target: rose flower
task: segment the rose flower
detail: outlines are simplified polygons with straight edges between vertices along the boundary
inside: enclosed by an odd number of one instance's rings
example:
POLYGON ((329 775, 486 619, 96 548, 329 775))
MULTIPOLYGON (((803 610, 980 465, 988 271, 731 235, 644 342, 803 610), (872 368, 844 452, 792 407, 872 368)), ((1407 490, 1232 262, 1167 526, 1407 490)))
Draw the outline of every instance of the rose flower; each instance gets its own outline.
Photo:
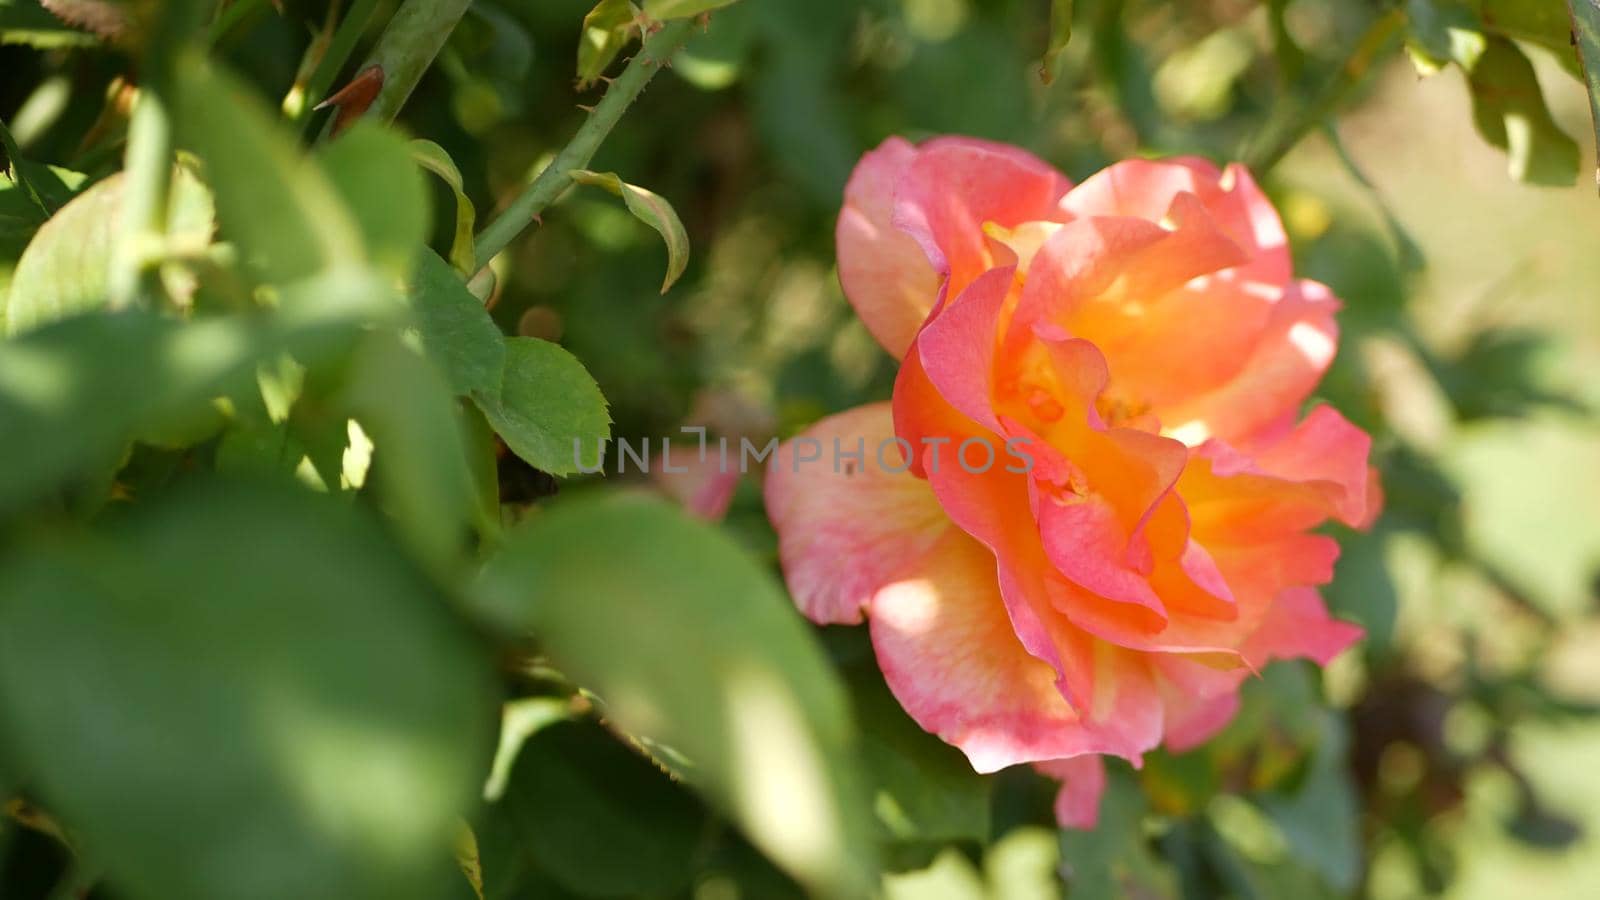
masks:
POLYGON ((819 624, 868 622, 878 664, 899 703, 923 728, 962 750, 980 773, 1028 762, 1066 781, 1056 806, 1062 825, 1088 827, 1095 821, 1106 753, 1134 761, 1159 745, 1180 752, 1213 736, 1237 712, 1239 684, 1272 658, 1308 657, 1324 664, 1361 635, 1359 627, 1331 619, 1315 587, 1330 580, 1338 546, 1312 530, 1330 518, 1358 528, 1375 516, 1379 490, 1368 464, 1370 438, 1329 406, 1301 409, 1335 353, 1337 301, 1323 285, 1294 278, 1281 220, 1245 169, 1192 159, 1120 162, 1076 185, 1020 148, 946 136, 917 146, 893 137, 861 160, 850 179, 837 229, 838 268, 845 293, 871 333, 901 362, 891 402, 870 404, 826 418, 782 446, 769 468, 764 492, 788 586, 801 612, 819 624))

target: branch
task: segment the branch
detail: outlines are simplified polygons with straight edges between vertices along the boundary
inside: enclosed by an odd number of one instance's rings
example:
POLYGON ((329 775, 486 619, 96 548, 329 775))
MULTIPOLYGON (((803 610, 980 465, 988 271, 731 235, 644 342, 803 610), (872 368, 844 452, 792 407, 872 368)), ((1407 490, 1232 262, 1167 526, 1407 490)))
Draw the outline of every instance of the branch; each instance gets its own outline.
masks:
POLYGON ((1405 22, 1404 12, 1397 8, 1378 17, 1367 29, 1338 70, 1313 98, 1300 107, 1299 112, 1285 123, 1270 125, 1245 156, 1247 166, 1259 178, 1272 168, 1310 132, 1320 126, 1362 81, 1379 57, 1388 47, 1405 22))
POLYGON ((572 183, 571 172, 587 168, 595 152, 623 114, 655 74, 687 41, 692 31, 693 22, 682 21, 668 24, 646 37, 641 50, 615 79, 574 136, 549 165, 476 238, 476 269, 482 269, 572 183))
POLYGON ((371 54, 357 70, 362 71, 375 66, 382 72, 383 82, 378 94, 362 116, 384 123, 392 122, 466 11, 471 0, 405 0, 390 21, 371 54))

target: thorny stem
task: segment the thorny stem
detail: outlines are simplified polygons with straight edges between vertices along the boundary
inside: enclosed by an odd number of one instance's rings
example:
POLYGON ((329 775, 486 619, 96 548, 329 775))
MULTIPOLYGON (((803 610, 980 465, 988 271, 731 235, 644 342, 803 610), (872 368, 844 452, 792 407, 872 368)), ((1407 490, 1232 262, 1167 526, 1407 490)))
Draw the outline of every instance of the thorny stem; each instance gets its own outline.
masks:
POLYGON ((383 123, 392 122, 467 10, 471 0, 405 0, 390 21, 370 56, 359 67, 360 71, 376 65, 383 74, 383 82, 378 94, 362 116, 383 123))
MULTIPOLYGON (((353 51, 357 42, 371 20, 378 0, 356 0, 340 21, 327 48, 304 86, 304 92, 294 118, 302 123, 309 122, 311 109, 317 103, 324 99, 338 74, 353 51)), ((310 138, 312 131, 303 132, 310 138)))
POLYGON ((572 183, 571 171, 586 168, 598 148, 623 114, 655 74, 689 38, 694 24, 689 20, 665 25, 645 38, 642 48, 612 83, 569 142, 543 171, 477 236, 475 269, 482 269, 572 183))
POLYGON ((1382 15, 1369 26, 1338 70, 1314 97, 1287 116, 1278 118, 1255 143, 1245 157, 1248 166, 1258 178, 1271 169, 1309 133, 1318 127, 1360 83, 1406 22, 1403 10, 1396 8, 1382 15))

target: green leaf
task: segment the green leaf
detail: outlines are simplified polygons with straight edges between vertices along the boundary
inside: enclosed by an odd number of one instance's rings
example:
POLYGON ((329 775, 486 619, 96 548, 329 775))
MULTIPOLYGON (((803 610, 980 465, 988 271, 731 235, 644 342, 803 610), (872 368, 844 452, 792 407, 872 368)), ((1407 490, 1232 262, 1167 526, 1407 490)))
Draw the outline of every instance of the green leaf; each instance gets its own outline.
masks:
POLYGON ((738 0, 644 0, 643 11, 648 17, 660 21, 693 17, 731 5, 738 0))
POLYGON ((67 170, 27 163, 18 167, 28 172, 27 179, 31 191, 15 180, 0 176, 0 336, 5 333, 6 297, 16 264, 39 228, 48 218, 49 213, 40 209, 40 199, 47 210, 52 211, 64 205, 86 181, 85 176, 67 170))
POLYGON ((379 332, 364 338, 350 361, 348 380, 341 393, 340 406, 349 411, 375 443, 375 475, 384 506, 396 520, 398 530, 419 557, 440 575, 450 575, 460 563, 479 508, 458 404, 443 379, 427 360, 392 336, 379 332))
POLYGON ((641 756, 593 723, 566 721, 544 726, 526 740, 513 768, 502 803, 508 809, 514 827, 535 866, 569 889, 587 897, 672 896, 687 887, 706 825, 707 813, 694 797, 641 756))
POLYGON ((50 325, 6 342, 0 364, 0 512, 49 495, 66 484, 117 463, 130 440, 142 430, 193 417, 215 397, 254 389, 255 366, 286 351, 308 364, 348 345, 358 324, 373 320, 376 307, 390 305, 386 284, 358 273, 338 272, 297 285, 304 295, 286 294, 283 308, 270 318, 243 316, 208 319, 190 323, 142 312, 84 315, 50 325))
POLYGON ((638 11, 629 0, 601 0, 584 16, 577 56, 577 74, 579 90, 586 88, 599 78, 624 47, 632 40, 637 29, 636 18, 638 11))
POLYGON ((452 189, 456 204, 456 218, 455 231, 450 252, 450 260, 453 266, 464 275, 471 275, 475 268, 474 232, 476 216, 474 205, 465 192, 461 173, 446 151, 435 142, 415 138, 409 145, 413 161, 442 179, 452 189))
POLYGON ((368 259, 387 272, 401 278, 409 277, 414 267, 418 250, 430 230, 428 198, 422 175, 416 169, 408 143, 392 131, 369 120, 360 120, 341 134, 319 154, 319 162, 351 214, 362 236, 368 259))
POLYGON ((230 75, 196 56, 186 55, 177 62, 178 96, 174 120, 179 141, 198 155, 204 163, 203 177, 213 190, 223 237, 238 245, 242 258, 265 282, 281 284, 300 280, 336 265, 358 264, 365 259, 360 225, 341 200, 340 194, 320 167, 298 153, 292 136, 268 113, 259 100, 230 75))
POLYGON ((572 474, 581 468, 592 470, 600 465, 610 432, 610 417, 604 396, 583 364, 559 345, 538 339, 518 337, 504 340, 504 363, 498 386, 492 391, 474 390, 472 396, 509 448, 533 467, 554 475, 572 474))
POLYGON ((504 337, 480 301, 467 288, 456 271, 433 252, 424 247, 419 259, 410 294, 425 348, 446 374, 454 390, 461 395, 476 393, 491 396, 498 394, 506 356, 504 337))
POLYGON ((489 666, 470 636, 449 616, 445 602, 359 509, 325 495, 249 481, 194 484, 145 503, 104 530, 37 540, 0 562, 0 701, 9 734, 43 796, 123 894, 144 900, 278 900, 282 898, 437 898, 461 881, 449 854, 458 816, 472 806, 491 745, 497 697, 489 666))
POLYGON ((1057 60, 1071 38, 1074 8, 1073 0, 1051 0, 1048 41, 1046 51, 1041 59, 1040 76, 1047 85, 1054 80, 1057 60))
POLYGON ((1560 186, 1572 184, 1576 176, 1579 152, 1576 143, 1558 128, 1546 106, 1531 63, 1517 46, 1505 38, 1495 37, 1488 41, 1486 49, 1469 74, 1469 87, 1472 95, 1474 124, 1485 141, 1505 151, 1508 156, 1508 171, 1513 179, 1531 184, 1560 186))
POLYGON ((98 39, 92 34, 72 28, 43 8, 37 0, 0 0, 0 44, 18 44, 44 50, 96 44, 98 39))
POLYGON ((643 188, 623 182, 615 173, 600 173, 584 170, 574 170, 570 174, 575 182, 603 188, 623 198, 628 209, 637 218, 656 230, 665 242, 669 257, 668 268, 661 290, 663 295, 683 273, 689 259, 689 243, 684 227, 670 203, 658 195, 643 188))
POLYGON ((943 848, 931 863, 917 871, 884 876, 884 900, 922 900, 927 897, 942 900, 985 900, 990 896, 981 874, 970 860, 957 848, 943 848))
POLYGON ((1346 725, 1336 714, 1324 711, 1320 717, 1320 737, 1306 776, 1292 793, 1273 793, 1262 798, 1260 804, 1282 831, 1293 856, 1315 870, 1332 886, 1344 894, 1353 889, 1362 870, 1361 857, 1360 813, 1353 784, 1345 762, 1349 739, 1346 725))
MULTIPOLYGON (((1571 22, 1574 27, 1573 34, 1577 43, 1577 51, 1590 103, 1591 117, 1594 126, 1597 144, 1600 145, 1600 3, 1595 0, 1570 0, 1571 22)), ((1600 186, 1600 163, 1595 168, 1596 183, 1600 186)))
POLYGON ((287 423, 255 421, 236 421, 223 434, 217 445, 215 455, 215 470, 220 473, 258 478, 292 475, 306 456, 305 447, 291 434, 287 423))
POLYGON ((476 607, 488 618, 518 631, 532 630, 559 669, 598 694, 608 721, 687 760, 680 774, 735 820, 755 845, 820 896, 841 897, 864 895, 874 880, 866 803, 854 768, 853 739, 844 689, 812 636, 768 571, 724 534, 660 500, 640 495, 614 495, 556 506, 527 521, 489 564, 476 593, 476 607))
POLYGON ((1485 30, 1505 37, 1534 44, 1548 50, 1575 77, 1582 77, 1577 57, 1573 50, 1574 25, 1581 34, 1585 3, 1592 6, 1591 0, 1578 0, 1571 4, 1572 14, 1568 14, 1567 4, 1542 0, 1473 0, 1485 30))
POLYGON ((889 691, 874 663, 852 666, 847 675, 856 716, 862 730, 862 755, 873 796, 875 819, 885 837, 898 841, 941 843, 962 840, 985 842, 990 834, 990 781, 977 774, 961 752, 928 733, 909 718, 889 691))
POLYGON ((1107 774, 1107 787, 1102 799, 1097 826, 1091 830, 1064 829, 1060 833, 1062 870, 1071 897, 1098 900, 1133 897, 1177 897, 1175 881, 1170 867, 1153 853, 1143 824, 1148 805, 1135 780, 1120 765, 1111 765, 1107 774))
POLYGON ((1463 0, 1406 0, 1406 10, 1409 33, 1408 49, 1422 74, 1432 74, 1452 61, 1468 72, 1472 69, 1486 48, 1486 40, 1482 32, 1482 24, 1472 8, 1463 0))
MULTIPOLYGON (((106 286, 111 250, 120 229, 124 179, 120 172, 92 186, 63 207, 41 227, 20 258, 0 312, 0 322, 6 335, 14 335, 56 320, 103 307, 106 301, 106 286)), ((169 197, 167 246, 192 254, 208 245, 213 228, 213 210, 210 192, 190 173, 181 167, 175 170, 169 197)))

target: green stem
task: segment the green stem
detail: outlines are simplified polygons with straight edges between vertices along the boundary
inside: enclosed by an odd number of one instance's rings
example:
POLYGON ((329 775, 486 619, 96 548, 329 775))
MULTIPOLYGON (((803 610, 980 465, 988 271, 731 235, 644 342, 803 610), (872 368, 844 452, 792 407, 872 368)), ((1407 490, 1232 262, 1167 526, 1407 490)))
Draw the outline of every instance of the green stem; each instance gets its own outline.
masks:
POLYGON ((693 22, 681 21, 666 25, 645 40, 642 48, 611 85, 574 136, 552 161, 476 238, 476 269, 483 268, 572 183, 571 171, 586 168, 598 148, 623 114, 658 70, 683 46, 692 32, 693 22))
POLYGON ((219 42, 225 35, 262 5, 265 0, 235 0, 231 4, 219 12, 207 29, 207 43, 212 46, 219 42))
POLYGON ((360 71, 376 65, 382 71, 384 80, 377 96, 363 116, 386 124, 393 120, 466 11, 471 0, 404 0, 384 31, 372 53, 361 66, 360 71))
POLYGON ((147 85, 141 91, 131 115, 123 176, 124 180, 119 238, 114 246, 107 286, 109 303, 112 309, 126 308, 136 301, 144 284, 149 262, 157 253, 165 231, 171 168, 174 148, 169 117, 164 96, 147 85))
POLYGON ((1248 166, 1259 178, 1271 169, 1310 132, 1321 125, 1362 81, 1380 56, 1391 44, 1405 22, 1405 15, 1401 9, 1396 8, 1378 17, 1367 29, 1339 69, 1314 97, 1286 116, 1277 117, 1252 149, 1243 155, 1248 166))
POLYGON ((312 107, 326 97, 335 79, 354 50, 356 44, 370 22, 377 5, 377 0, 355 0, 347 14, 342 18, 331 41, 307 82, 299 111, 295 114, 295 120, 307 125, 305 135, 310 136, 309 124, 312 107))
POLYGON ((112 309, 124 308, 137 302, 147 287, 155 290, 153 260, 158 257, 167 227, 168 200, 174 153, 169 108, 175 87, 174 63, 182 49, 203 25, 203 9, 199 0, 175 0, 163 6, 151 30, 142 60, 140 91, 130 121, 123 177, 123 188, 118 239, 112 251, 107 283, 108 303, 112 309))

